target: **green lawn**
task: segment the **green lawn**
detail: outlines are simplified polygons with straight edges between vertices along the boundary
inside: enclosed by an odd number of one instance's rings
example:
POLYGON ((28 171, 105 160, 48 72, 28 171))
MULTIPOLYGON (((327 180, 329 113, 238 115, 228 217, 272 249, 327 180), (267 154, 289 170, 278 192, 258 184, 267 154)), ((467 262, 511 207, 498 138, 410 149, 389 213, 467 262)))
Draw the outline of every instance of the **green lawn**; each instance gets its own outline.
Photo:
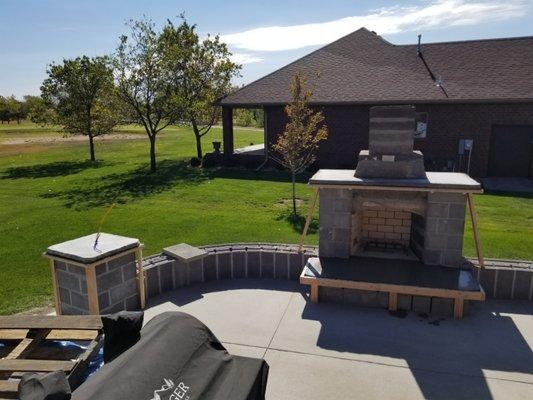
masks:
MULTIPOLYGON (((159 136, 157 147, 159 170, 153 175, 147 173, 148 155, 148 139, 98 142, 96 146, 97 159, 102 160, 95 166, 87 162, 88 148, 86 142, 34 143, 22 145, 1 145, 2 138, 20 136, 37 136, 40 128, 26 123, 26 127, 0 124, 0 300, 0 314, 12 313, 45 303, 50 300, 51 290, 48 264, 40 255, 49 245, 94 232, 109 204, 117 203, 104 225, 103 231, 139 238, 145 245, 145 255, 160 251, 162 247, 181 242, 195 245, 243 241, 297 242, 302 223, 290 224, 285 201, 290 195, 290 185, 287 174, 280 172, 263 172, 235 169, 216 169, 202 170, 189 168, 185 161, 195 154, 194 137, 188 129, 172 127, 159 136)), ((476 197, 486 257, 533 259, 533 200, 528 198, 483 195, 476 197)), ((263 141, 262 131, 236 130, 235 142, 236 148, 263 141)), ((311 192, 305 183, 307 177, 302 176, 297 189, 302 200, 302 215, 311 192)), ((203 140, 204 150, 210 151, 212 141, 221 138, 221 129, 215 129, 203 140)), ((468 227, 465 248, 467 254, 474 255, 471 233, 468 227)), ((316 220, 306 242, 317 243, 316 220)), ((125 127, 122 131, 143 133, 137 127, 125 127)), ((45 135, 60 135, 50 128, 45 135)))

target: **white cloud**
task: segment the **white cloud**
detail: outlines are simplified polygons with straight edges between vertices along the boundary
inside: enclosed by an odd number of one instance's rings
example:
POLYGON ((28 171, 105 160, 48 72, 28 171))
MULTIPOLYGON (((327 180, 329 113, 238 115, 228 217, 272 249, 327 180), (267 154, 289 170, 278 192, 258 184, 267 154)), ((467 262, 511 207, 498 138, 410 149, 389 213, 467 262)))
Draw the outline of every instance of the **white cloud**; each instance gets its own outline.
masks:
POLYGON ((231 57, 232 61, 238 64, 246 64, 255 63, 263 61, 263 58, 255 56, 250 54, 244 53, 233 53, 231 57))
POLYGON ((327 44, 363 26, 380 34, 393 34, 407 31, 463 25, 469 25, 507 19, 524 15, 526 7, 523 0, 476 0, 472 1, 462 0, 439 0, 429 2, 422 6, 402 6, 383 8, 371 12, 365 15, 358 15, 321 23, 317 23, 289 26, 275 26, 259 28, 233 34, 221 35, 222 40, 236 48, 252 51, 270 51, 291 50, 309 46, 327 44))

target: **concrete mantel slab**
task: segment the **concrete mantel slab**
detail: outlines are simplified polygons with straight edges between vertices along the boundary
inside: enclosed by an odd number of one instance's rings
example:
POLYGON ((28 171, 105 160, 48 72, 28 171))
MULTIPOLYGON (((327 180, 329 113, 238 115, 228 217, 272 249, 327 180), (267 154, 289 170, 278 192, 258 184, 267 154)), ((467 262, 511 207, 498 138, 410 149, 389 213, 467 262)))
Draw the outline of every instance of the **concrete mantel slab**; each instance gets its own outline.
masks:
POLYGON ((57 257, 75 261, 88 265, 105 258, 140 246, 139 239, 121 236, 105 233, 93 234, 50 246, 44 254, 49 257, 57 257))
POLYGON ((181 243, 176 245, 164 248, 163 253, 169 256, 180 260, 184 262, 191 262, 204 257, 208 253, 203 249, 202 249, 189 245, 185 243, 181 243))
POLYGON ((441 191, 471 193, 482 193, 482 188, 481 184, 466 174, 462 173, 444 172, 426 172, 426 179, 359 178, 354 176, 355 170, 341 169, 321 169, 313 175, 309 181, 310 186, 323 187, 341 187, 355 190, 362 189, 378 189, 382 190, 389 189, 394 190, 409 189, 413 191, 441 191))

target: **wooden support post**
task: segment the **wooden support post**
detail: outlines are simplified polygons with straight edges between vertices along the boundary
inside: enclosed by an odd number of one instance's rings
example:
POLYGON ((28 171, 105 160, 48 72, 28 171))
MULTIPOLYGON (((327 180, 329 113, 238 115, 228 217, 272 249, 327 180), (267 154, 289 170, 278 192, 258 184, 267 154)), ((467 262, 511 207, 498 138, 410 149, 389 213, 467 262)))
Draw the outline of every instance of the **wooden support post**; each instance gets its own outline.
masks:
POLYGON ((316 203, 318 196, 318 189, 315 189, 315 192, 310 205, 307 216, 303 232, 302 233, 301 237, 298 251, 301 252, 303 247, 304 242, 310 223, 312 216, 316 203))
POLYGON ((459 319, 463 317, 464 301, 464 299, 459 297, 456 297, 454 301, 454 318, 459 319))
POLYGON ((138 288, 139 291, 140 307, 143 311, 145 307, 146 297, 145 293, 146 293, 145 287, 144 270, 142 264, 142 248, 139 248, 136 252, 136 257, 138 288))
POLYGON ((59 290, 58 288, 57 275, 55 269, 54 260, 50 258, 50 264, 52 281, 54 297, 54 303, 56 315, 61 315, 60 298, 59 290))
POLYGON ((318 284, 311 284, 310 289, 310 299, 312 303, 318 303, 318 298, 319 288, 318 284))
POLYGON ((92 315, 98 315, 100 311, 99 309, 99 305, 97 287, 96 276, 95 265, 89 265, 86 269, 87 291, 88 295, 89 309, 89 313, 92 315))
POLYGON ((398 294, 394 292, 389 292, 389 298, 388 307, 389 311, 395 311, 397 310, 397 306, 398 294))
POLYGON ((475 241, 476 250, 480 268, 484 268, 485 267, 483 254, 480 241, 478 227, 477 219, 477 215, 473 198, 473 196, 471 193, 467 193, 467 198, 472 225, 474 241, 475 241))

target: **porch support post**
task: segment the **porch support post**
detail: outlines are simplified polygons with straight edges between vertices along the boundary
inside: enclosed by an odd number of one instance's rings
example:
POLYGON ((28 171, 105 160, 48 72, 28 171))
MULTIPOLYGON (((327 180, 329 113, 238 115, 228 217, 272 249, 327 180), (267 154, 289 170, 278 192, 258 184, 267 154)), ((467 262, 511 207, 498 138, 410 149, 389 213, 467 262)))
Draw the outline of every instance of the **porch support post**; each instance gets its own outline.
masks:
POLYGON ((230 107, 222 107, 222 114, 223 136, 223 149, 224 161, 226 164, 230 164, 234 149, 234 144, 233 121, 233 109, 230 107))

